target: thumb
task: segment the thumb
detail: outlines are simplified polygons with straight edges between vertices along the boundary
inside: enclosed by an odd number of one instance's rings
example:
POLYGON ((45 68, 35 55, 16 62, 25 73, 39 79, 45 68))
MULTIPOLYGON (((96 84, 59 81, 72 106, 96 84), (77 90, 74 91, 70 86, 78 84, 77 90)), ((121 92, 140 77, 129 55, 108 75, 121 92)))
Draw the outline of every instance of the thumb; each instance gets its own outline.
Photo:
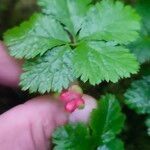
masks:
POLYGON ((44 96, 35 98, 31 100, 24 104, 18 106, 1 115, 0 118, 0 138, 1 136, 0 141, 1 149, 6 150, 12 149, 19 150, 42 150, 40 149, 45 150, 49 148, 50 146, 50 142, 51 136, 55 128, 66 123, 69 119, 69 122, 87 122, 89 118, 91 112, 93 108, 97 106, 95 99, 87 95, 84 95, 83 97, 85 101, 85 108, 82 110, 77 110, 70 114, 69 118, 68 120, 68 115, 64 110, 62 105, 60 102, 56 101, 49 96, 44 96))
POLYGON ((72 113, 70 114, 69 118, 69 122, 73 123, 76 122, 82 122, 87 123, 89 121, 90 115, 93 109, 95 109, 97 107, 97 103, 95 99, 93 97, 86 95, 84 95, 83 98, 85 102, 85 106, 84 109, 77 109, 72 113))
POLYGON ((43 97, 38 97, 33 99, 29 101, 24 104, 20 105, 17 106, 5 113, 0 116, 0 143, 1 147, 0 149, 7 150, 13 149, 16 150, 44 150, 49 149, 50 145, 50 140, 52 133, 56 127, 63 124, 67 122, 67 115, 63 109, 63 108, 60 103, 59 103, 53 99, 49 96, 41 96, 43 97))

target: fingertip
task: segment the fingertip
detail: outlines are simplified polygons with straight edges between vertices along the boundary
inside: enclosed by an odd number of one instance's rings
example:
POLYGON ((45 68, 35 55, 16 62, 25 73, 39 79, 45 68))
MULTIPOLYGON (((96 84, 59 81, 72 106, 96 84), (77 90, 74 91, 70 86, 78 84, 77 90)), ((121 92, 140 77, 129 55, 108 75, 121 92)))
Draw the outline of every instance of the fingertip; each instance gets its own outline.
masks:
POLYGON ((20 74, 22 73, 22 62, 21 60, 17 60, 12 57, 8 54, 7 49, 3 43, 3 42, 0 41, 0 84, 12 87, 17 87, 19 83, 20 74))
POLYGON ((85 101, 85 105, 84 109, 77 109, 72 113, 70 114, 69 118, 69 122, 73 123, 77 122, 81 122, 86 123, 89 121, 90 115, 93 109, 95 109, 97 107, 97 103, 95 99, 93 97, 86 95, 84 95, 83 98, 85 101))

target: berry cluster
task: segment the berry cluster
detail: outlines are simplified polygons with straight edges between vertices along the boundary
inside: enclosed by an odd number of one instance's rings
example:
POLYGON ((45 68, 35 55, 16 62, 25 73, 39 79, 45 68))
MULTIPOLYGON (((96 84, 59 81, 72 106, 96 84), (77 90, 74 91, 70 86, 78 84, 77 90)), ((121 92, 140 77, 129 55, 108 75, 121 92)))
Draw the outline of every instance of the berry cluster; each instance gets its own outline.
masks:
POLYGON ((60 95, 60 100, 64 103, 65 107, 65 109, 66 111, 71 113, 77 109, 77 108, 81 109, 85 107, 84 106, 85 103, 82 97, 83 96, 83 92, 81 92, 81 88, 79 86, 75 85, 73 86, 67 90, 63 91, 60 95))

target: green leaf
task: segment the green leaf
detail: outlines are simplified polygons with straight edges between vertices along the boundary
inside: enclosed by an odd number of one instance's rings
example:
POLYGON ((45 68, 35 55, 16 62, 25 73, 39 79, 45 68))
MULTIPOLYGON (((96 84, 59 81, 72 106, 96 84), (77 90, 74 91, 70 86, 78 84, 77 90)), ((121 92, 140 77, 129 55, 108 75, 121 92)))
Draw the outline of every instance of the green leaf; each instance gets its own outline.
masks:
POLYGON ((126 117, 122 114, 120 106, 118 102, 114 96, 109 94, 107 95, 102 97, 100 101, 99 102, 98 109, 97 109, 93 111, 91 116, 90 125, 93 131, 95 138, 99 144, 104 144, 109 142, 115 138, 116 134, 120 133, 121 130, 123 126, 125 118, 126 117))
POLYGON ((4 36, 4 40, 7 45, 11 55, 16 57, 17 58, 22 58, 24 57, 28 59, 37 56, 38 54, 42 55, 48 50, 56 46, 64 44, 69 41, 68 35, 67 34, 64 30, 60 23, 55 20, 52 16, 48 16, 40 14, 34 14, 29 21, 23 23, 18 27, 16 27, 7 31, 4 36))
POLYGON ((113 140, 106 144, 104 144, 98 147, 97 150, 124 150, 124 146, 123 142, 119 139, 113 139, 113 140))
POLYGON ((131 53, 132 51, 136 56, 138 60, 140 63, 144 63, 148 61, 150 61, 150 37, 148 36, 141 36, 141 38, 139 38, 136 42, 132 43, 129 47, 131 49, 131 53))
POLYGON ((149 116, 146 121, 146 123, 145 121, 147 128, 148 126, 147 132, 150 137, 150 116, 149 116))
POLYGON ((150 76, 146 76, 144 77, 143 78, 143 79, 135 81, 131 84, 131 86, 127 91, 125 94, 125 102, 128 106, 129 108, 134 109, 137 113, 142 114, 149 113, 150 115, 150 76))
POLYGON ((74 81, 75 78, 81 77, 81 80, 85 81, 89 80, 91 84, 95 85, 105 80, 108 81, 116 82, 121 78, 130 77, 130 74, 137 72, 139 67, 133 55, 121 45, 124 45, 135 40, 138 36, 137 32, 141 26, 139 22, 140 18, 130 6, 125 6, 120 2, 114 2, 111 0, 103 0, 95 5, 92 5, 91 0, 38 0, 38 5, 42 7, 42 14, 36 14, 28 21, 17 27, 6 32, 4 36, 4 40, 10 51, 11 55, 17 58, 24 58, 30 60, 25 61, 24 70, 25 71, 21 77, 21 81, 20 85, 26 90, 29 89, 31 93, 37 91, 41 93, 52 91, 60 91, 64 88, 67 88, 70 82, 74 81))
POLYGON ((26 73, 23 73, 21 77, 21 81, 20 85, 24 88, 22 89, 25 90, 29 89, 31 93, 32 92, 36 92, 37 91, 41 93, 50 92, 50 90, 55 91, 60 91, 64 88, 67 88, 70 82, 74 80, 75 79, 73 74, 72 65, 72 57, 73 53, 70 48, 69 46, 60 46, 62 47, 57 47, 47 52, 44 56, 36 58, 37 59, 30 60, 26 62, 23 68, 25 72, 26 73))
POLYGON ((71 125, 69 124, 58 128, 57 129, 54 133, 52 137, 53 137, 53 142, 55 145, 54 150, 92 150, 92 142, 90 138, 88 129, 87 129, 86 125, 82 124, 73 124, 71 125))
POLYGON ((150 61, 150 14, 149 16, 150 12, 150 1, 148 0, 141 0, 139 1, 138 1, 136 5, 135 6, 135 7, 137 11, 141 16, 142 20, 142 27, 140 33, 141 38, 140 38, 135 42, 128 46, 131 48, 131 52, 132 52, 137 56, 138 60, 140 63, 144 63, 148 61, 150 61))
POLYGON ((150 8, 149 10, 150 6, 150 1, 148 0, 140 0, 140 2, 139 0, 135 6, 136 9, 139 14, 141 15, 142 19, 142 33, 145 35, 150 34, 150 8))
POLYGON ((42 11, 47 14, 50 14, 54 16, 61 22, 66 25, 66 26, 70 31, 71 32, 75 35, 80 28, 83 21, 84 17, 86 13, 89 8, 89 6, 88 4, 92 1, 90 0, 38 0, 38 5, 42 7, 42 11))
POLYGON ((124 6, 123 3, 119 2, 118 1, 114 3, 112 0, 102 0, 101 3, 98 3, 89 10, 82 27, 82 29, 80 33, 80 39, 84 38, 97 40, 97 39, 101 40, 110 41, 114 41, 121 44, 126 44, 136 40, 138 36, 137 30, 138 32, 140 29, 140 18, 137 14, 134 9, 133 9, 129 6, 124 6))
POLYGON ((81 75, 81 80, 85 82, 86 82, 88 79, 90 83, 94 85, 99 83, 105 80, 108 81, 116 82, 121 78, 126 77, 130 77, 131 72, 132 74, 137 72, 139 67, 137 62, 135 58, 128 50, 121 46, 116 46, 112 43, 98 42, 83 42, 79 44, 75 50, 75 53, 73 61, 76 77, 80 77, 81 75))

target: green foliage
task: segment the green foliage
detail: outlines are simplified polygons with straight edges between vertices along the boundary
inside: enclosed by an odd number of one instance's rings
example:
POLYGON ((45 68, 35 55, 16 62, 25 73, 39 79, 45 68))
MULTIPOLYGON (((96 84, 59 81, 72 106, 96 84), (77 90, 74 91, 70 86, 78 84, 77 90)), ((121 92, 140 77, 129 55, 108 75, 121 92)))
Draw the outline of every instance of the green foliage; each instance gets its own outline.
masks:
POLYGON ((17 58, 25 58, 30 59, 28 58, 33 58, 39 54, 42 55, 47 51, 52 48, 56 46, 58 46, 64 44, 69 41, 69 39, 66 32, 63 29, 63 28, 58 21, 55 20, 52 16, 48 16, 40 14, 34 14, 28 22, 26 22, 22 23, 20 26, 13 29, 8 30, 5 34, 4 37, 6 39, 4 39, 10 51, 10 53, 11 55, 16 57, 17 58))
POLYGON ((144 76, 142 80, 138 80, 133 82, 130 87, 125 94, 126 99, 125 101, 128 106, 132 109, 134 109, 137 113, 142 114, 149 113, 150 115, 150 76, 144 76))
POLYGON ((138 32, 140 29, 140 18, 136 13, 134 9, 129 6, 125 6, 120 2, 114 2, 111 0, 104 0, 94 5, 90 3, 90 0, 38 0, 38 4, 42 7, 42 14, 36 14, 32 16, 30 20, 13 29, 11 29, 5 33, 4 40, 8 47, 11 55, 17 58, 22 58, 26 59, 24 68, 24 72, 21 78, 21 84, 23 91, 28 89, 32 92, 37 92, 43 93, 51 91, 60 91, 64 88, 67 88, 73 80, 80 77, 83 82, 89 81, 92 85, 97 84, 104 80, 109 81, 116 82, 121 78, 128 77, 132 74, 138 72, 138 64, 134 57, 124 46, 133 41, 138 37, 138 32), (64 52, 57 52, 61 50, 64 52), (53 53, 55 57, 52 57, 53 53))
POLYGON ((118 1, 114 3, 112 0, 104 0, 100 3, 98 3, 87 12, 87 15, 84 22, 83 23, 83 29, 82 29, 79 37, 82 38, 86 38, 94 40, 98 40, 113 41, 117 43, 118 44, 125 44, 129 43, 133 41, 138 37, 138 33, 137 32, 140 28, 139 20, 140 20, 139 16, 136 13, 134 9, 133 9, 129 6, 124 6, 123 3, 119 2, 118 1))
POLYGON ((116 134, 118 134, 121 130, 122 129, 125 117, 121 112, 121 109, 118 102, 114 96, 112 95, 107 95, 102 97, 102 98, 99 102, 98 108, 93 111, 91 117, 89 125, 77 124, 72 124, 66 125, 62 127, 57 128, 53 135, 53 142, 55 145, 54 149, 57 150, 94 150, 97 146, 97 150, 123 150, 124 148, 122 141, 116 138, 116 134))
POLYGON ((83 42, 79 44, 75 51, 75 55, 73 61, 76 77, 80 77, 81 75, 81 80, 85 82, 86 82, 88 79, 90 83, 94 85, 99 83, 104 80, 109 81, 116 82, 121 78, 126 77, 130 77, 130 73, 135 73, 138 69, 138 65, 136 61, 134 56, 125 48, 121 46, 117 46, 112 43, 107 42, 109 43, 99 41, 95 41, 93 42, 83 42))
POLYGON ((121 113, 121 109, 118 102, 115 97, 116 96, 110 95, 105 95, 107 96, 103 96, 100 101, 98 107, 100 109, 97 109, 93 111, 91 116, 90 127, 91 127, 93 131, 93 135, 95 136, 98 141, 99 144, 103 143, 107 143, 114 139, 116 135, 116 134, 120 133, 121 130, 124 124, 125 116, 121 113))
POLYGON ((57 91, 61 91, 63 87, 64 88, 67 88, 69 83, 75 79, 74 76, 72 66, 73 66, 71 60, 73 56, 73 51, 71 51, 70 47, 66 45, 67 46, 60 46, 62 47, 55 48, 50 51, 49 51, 42 56, 44 57, 38 57, 35 59, 28 61, 26 61, 23 67, 23 70, 26 72, 21 75, 21 80, 20 84, 23 88, 23 90, 27 90, 29 88, 31 93, 34 92, 38 91, 42 93, 49 92, 51 91, 49 90, 57 91))
POLYGON ((150 14, 149 16, 150 12, 150 8, 149 10, 150 6, 150 1, 148 0, 139 0, 139 1, 136 5, 135 7, 139 14, 141 15, 142 19, 143 26, 142 27, 142 33, 145 34, 150 34, 150 14))
POLYGON ((89 134, 88 128, 86 128, 86 125, 82 124, 75 124, 71 125, 69 124, 67 125, 66 125, 57 129, 54 133, 53 136, 53 143, 57 146, 55 146, 54 150, 91 150, 92 148, 91 138, 89 134))
POLYGON ((146 121, 146 126, 148 127, 147 132, 150 137, 150 116, 149 116, 146 121))
POLYGON ((140 34, 141 37, 135 42, 134 43, 130 45, 131 51, 137 56, 138 60, 140 63, 144 63, 148 61, 150 61, 150 14, 149 16, 150 12, 150 1, 148 0, 140 0, 135 6, 136 9, 139 14, 141 15, 142 19, 142 28, 140 34))
POLYGON ((114 139, 108 143, 98 147, 97 150, 124 150, 124 146, 123 142, 119 139, 114 139))
MULTIPOLYGON (((129 108, 133 109, 139 114, 146 114, 150 115, 150 76, 144 76, 143 79, 132 82, 131 87, 126 91, 125 95, 126 99, 125 102, 128 106, 129 108)), ((146 121, 146 125, 148 128, 148 134, 150 137, 150 117, 148 117, 146 121)))
MULTIPOLYGON (((81 83, 84 91, 96 97, 100 94, 108 92, 116 94, 123 102, 123 94, 131 81, 133 82, 125 95, 126 97, 125 102, 129 107, 142 115, 136 115, 133 111, 129 111, 127 107, 122 107, 127 116, 127 120, 122 134, 118 136, 122 128, 125 117, 121 112, 119 104, 114 95, 107 95, 102 97, 99 102, 98 108, 94 110, 91 116, 90 121, 87 125, 81 123, 65 125, 57 129, 53 136, 54 150, 124 150, 124 145, 121 139, 125 142, 125 150, 150 150, 149 138, 145 133, 146 127, 149 136, 150 136, 150 84, 150 17, 150 0, 61 0, 0 0, 0 35, 13 25, 29 17, 34 10, 39 10, 36 5, 36 1, 41 8, 41 12, 34 14, 30 19, 19 26, 9 30, 4 35, 4 42, 7 44, 10 54, 15 57, 24 60, 23 68, 24 72, 21 76, 20 85, 23 90, 29 90, 31 92, 48 93, 51 91, 59 91, 68 88, 69 83, 80 79, 84 82, 89 82, 93 85, 101 83, 103 81, 112 82, 114 83, 105 83, 92 87, 87 83, 85 84, 81 83), (119 79, 129 77, 134 74, 139 70, 139 65, 136 60, 141 64, 139 74, 130 79, 123 80, 114 85, 119 79), (132 81, 142 76, 146 76, 144 78, 136 81, 132 81), (122 3, 131 4, 134 8, 130 6, 126 6, 122 3), (145 118, 145 127, 143 126, 145 118)), ((3 102, 3 86, 0 90, 1 99, 0 102, 0 113, 4 112, 6 109, 18 104, 17 100, 21 101, 27 98, 19 92, 15 98, 12 92, 7 91, 7 100, 3 102), (9 102, 9 97, 12 101, 12 96, 14 101, 9 102)))
POLYGON ((76 35, 76 34, 81 27, 82 24, 84 20, 84 18, 87 12, 90 7, 89 4, 92 1, 90 0, 38 0, 38 5, 42 7, 42 12, 46 14, 50 14, 52 15, 58 20, 65 25, 68 30, 74 35, 76 35))
POLYGON ((138 60, 141 64, 146 62, 149 61, 150 61, 150 36, 141 36, 141 38, 137 39, 139 40, 133 43, 129 46, 131 50, 136 56, 138 60))

